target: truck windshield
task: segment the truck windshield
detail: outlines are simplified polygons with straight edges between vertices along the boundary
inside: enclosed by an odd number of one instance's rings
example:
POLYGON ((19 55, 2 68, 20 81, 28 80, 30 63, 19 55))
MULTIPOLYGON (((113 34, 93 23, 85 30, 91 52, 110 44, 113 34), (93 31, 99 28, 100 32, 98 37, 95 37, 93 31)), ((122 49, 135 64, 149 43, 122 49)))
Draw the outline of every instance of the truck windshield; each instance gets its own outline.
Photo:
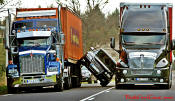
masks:
POLYGON ((126 45, 132 44, 143 45, 148 45, 152 44, 157 45, 161 45, 165 44, 165 40, 166 38, 165 34, 150 34, 144 35, 146 34, 142 35, 144 34, 123 34, 122 37, 122 43, 126 45))
POLYGON ((50 36, 49 38, 47 37, 43 38, 36 38, 28 39, 30 38, 25 39, 27 38, 19 40, 19 42, 21 46, 36 46, 49 45, 51 44, 52 39, 50 36))
POLYGON ((14 27, 17 29, 19 29, 25 26, 27 27, 25 28, 29 28, 33 27, 33 22, 21 22, 19 23, 15 23, 14 27))

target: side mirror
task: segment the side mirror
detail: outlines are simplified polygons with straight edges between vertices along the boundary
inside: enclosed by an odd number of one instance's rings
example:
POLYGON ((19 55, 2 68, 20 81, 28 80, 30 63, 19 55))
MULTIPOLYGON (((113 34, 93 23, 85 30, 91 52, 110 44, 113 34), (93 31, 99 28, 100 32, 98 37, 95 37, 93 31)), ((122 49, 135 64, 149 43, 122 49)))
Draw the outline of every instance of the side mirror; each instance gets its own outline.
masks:
POLYGON ((65 44, 65 37, 63 33, 60 33, 60 44, 63 45, 65 44))
POLYGON ((171 46, 171 50, 175 50, 175 39, 173 39, 172 42, 171 46))
POLYGON ((9 32, 10 28, 10 24, 9 26, 10 20, 9 22, 9 17, 6 17, 6 23, 5 36, 5 49, 9 49, 10 47, 9 40, 10 30, 9 32))
POLYGON ((91 50, 93 51, 95 48, 94 47, 90 47, 91 50))
POLYGON ((115 38, 113 36, 110 40, 110 47, 114 49, 115 47, 115 38))

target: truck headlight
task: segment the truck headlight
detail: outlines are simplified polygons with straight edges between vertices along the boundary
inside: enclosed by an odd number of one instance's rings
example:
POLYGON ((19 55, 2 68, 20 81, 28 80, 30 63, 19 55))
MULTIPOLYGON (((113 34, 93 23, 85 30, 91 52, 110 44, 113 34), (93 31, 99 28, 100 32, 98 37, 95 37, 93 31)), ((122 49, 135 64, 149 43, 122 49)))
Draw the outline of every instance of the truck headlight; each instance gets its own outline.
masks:
POLYGON ((166 58, 161 59, 157 64, 156 67, 164 67, 168 65, 168 62, 166 58))
POLYGON ((48 72, 58 72, 58 67, 49 67, 48 70, 48 72))
POLYGON ((127 74, 127 70, 123 70, 123 73, 124 75, 127 74))
POLYGON ((127 68, 129 66, 127 64, 120 59, 119 59, 117 63, 117 67, 121 67, 120 66, 127 68))
POLYGON ((17 69, 16 68, 12 68, 8 70, 8 74, 13 77, 19 77, 19 73, 17 69))
POLYGON ((161 74, 161 70, 157 70, 157 74, 161 75, 159 74, 161 74))

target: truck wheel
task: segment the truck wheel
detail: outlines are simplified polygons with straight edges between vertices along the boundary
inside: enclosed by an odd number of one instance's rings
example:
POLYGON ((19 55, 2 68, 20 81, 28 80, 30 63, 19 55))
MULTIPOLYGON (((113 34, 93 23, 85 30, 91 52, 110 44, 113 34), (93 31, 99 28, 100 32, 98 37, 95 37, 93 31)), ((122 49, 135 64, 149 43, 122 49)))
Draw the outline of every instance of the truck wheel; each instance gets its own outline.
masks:
POLYGON ((20 89, 19 88, 9 87, 8 85, 8 94, 20 93, 20 89))
POLYGON ((75 87, 81 87, 81 79, 80 78, 81 77, 77 78, 77 86, 75 87))
POLYGON ((167 85, 166 84, 164 88, 166 89, 170 89, 172 85, 172 71, 170 70, 171 71, 169 77, 169 81, 167 85))
POLYGON ((81 87, 81 82, 79 78, 77 77, 72 77, 72 87, 74 88, 81 87))
POLYGON ((99 84, 103 87, 107 87, 105 86, 109 83, 101 83, 99 84))
POLYGON ((55 90, 60 92, 63 91, 63 84, 62 80, 62 76, 61 73, 58 77, 57 75, 57 83, 54 87, 55 90))
POLYGON ((92 79, 90 78, 88 78, 88 84, 92 84, 92 79))
POLYGON ((99 81, 95 80, 94 79, 94 83, 97 83, 99 81))
POLYGON ((71 81, 71 77, 66 77, 64 81, 64 89, 70 89, 72 86, 71 81))

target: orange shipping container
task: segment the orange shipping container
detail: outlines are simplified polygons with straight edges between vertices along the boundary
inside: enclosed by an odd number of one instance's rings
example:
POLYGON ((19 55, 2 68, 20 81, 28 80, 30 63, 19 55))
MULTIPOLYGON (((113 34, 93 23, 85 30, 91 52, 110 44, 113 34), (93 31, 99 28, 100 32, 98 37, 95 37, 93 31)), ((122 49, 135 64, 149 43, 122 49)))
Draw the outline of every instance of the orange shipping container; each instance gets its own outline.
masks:
POLYGON ((83 56, 83 52, 82 35, 82 23, 81 19, 69 10, 68 8, 62 7, 61 10, 61 20, 63 33, 65 34, 65 41, 64 52, 65 60, 69 60, 67 61, 74 60, 72 61, 78 60, 83 56))

